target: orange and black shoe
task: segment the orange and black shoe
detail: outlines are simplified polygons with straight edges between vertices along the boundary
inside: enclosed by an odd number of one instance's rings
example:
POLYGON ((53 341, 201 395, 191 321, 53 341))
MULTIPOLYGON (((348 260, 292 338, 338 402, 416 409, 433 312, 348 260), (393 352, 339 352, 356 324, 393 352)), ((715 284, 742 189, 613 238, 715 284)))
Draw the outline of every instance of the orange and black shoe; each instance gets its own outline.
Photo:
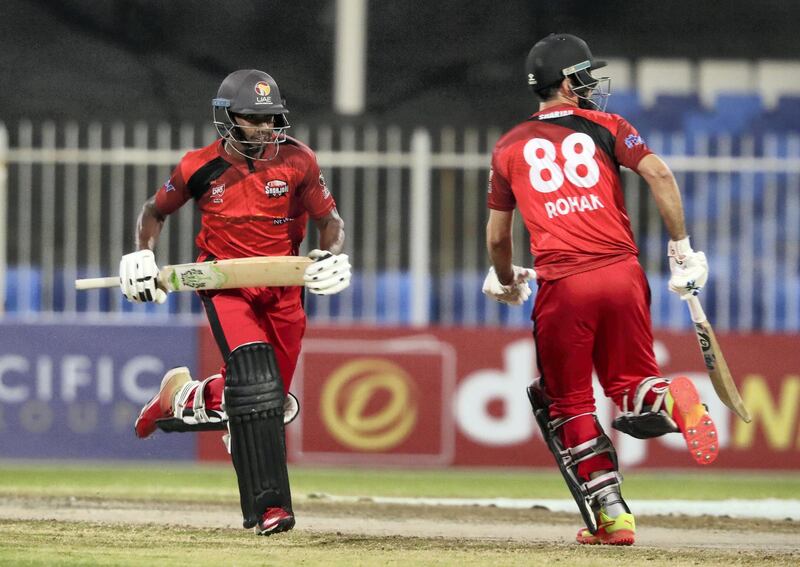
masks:
POLYGON ((263 515, 261 521, 254 527, 256 535, 262 535, 266 536, 291 530, 295 524, 295 519, 292 514, 279 507, 272 507, 267 509, 263 515))
POLYGON ((710 464, 716 459, 719 452, 719 448, 717 430, 705 406, 701 403, 698 392, 690 379, 686 377, 679 377, 670 381, 669 386, 665 399, 665 408, 677 425, 685 440, 691 455, 696 462, 702 465, 710 464))
POLYGON ((576 541, 581 544, 590 545, 633 545, 635 540, 635 520, 633 514, 629 513, 622 513, 614 518, 607 515, 602 509, 597 518, 598 528, 595 534, 592 534, 590 530, 586 528, 580 529, 576 537, 576 541))

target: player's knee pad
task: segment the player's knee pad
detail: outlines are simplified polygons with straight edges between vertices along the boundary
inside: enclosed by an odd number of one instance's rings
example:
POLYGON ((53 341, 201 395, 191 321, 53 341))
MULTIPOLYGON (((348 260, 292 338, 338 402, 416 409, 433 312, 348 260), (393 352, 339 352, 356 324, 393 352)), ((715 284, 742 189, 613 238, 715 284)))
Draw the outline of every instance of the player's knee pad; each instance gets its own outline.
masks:
POLYGON ((550 401, 543 390, 541 382, 537 380, 527 391, 534 415, 547 445, 554 457, 571 493, 577 504, 588 529, 594 534, 597 529, 597 518, 600 508, 604 506, 614 492, 619 496, 622 477, 617 471, 618 463, 616 452, 610 439, 604 432, 595 416, 595 423, 599 433, 596 437, 574 447, 564 447, 558 432, 561 427, 576 416, 551 420, 549 416, 550 401), (586 481, 578 473, 578 464, 601 454, 607 454, 613 465, 613 470, 586 481))
POLYGON ((245 528, 257 525, 267 508, 280 507, 291 513, 291 500, 287 468, 283 417, 284 413, 284 393, 283 386, 272 346, 261 341, 240 346, 231 353, 227 361, 226 383, 224 391, 224 408, 227 414, 230 439, 230 450, 239 486, 240 498, 245 528))
POLYGON ((622 414, 611 423, 613 428, 637 438, 642 439, 657 437, 665 434, 679 431, 677 424, 669 415, 664 405, 664 401, 668 388, 664 379, 660 377, 649 377, 642 381, 638 386, 631 400, 627 394, 623 397, 622 414), (655 401, 649 405, 644 404, 645 397, 651 390, 655 395, 655 401))

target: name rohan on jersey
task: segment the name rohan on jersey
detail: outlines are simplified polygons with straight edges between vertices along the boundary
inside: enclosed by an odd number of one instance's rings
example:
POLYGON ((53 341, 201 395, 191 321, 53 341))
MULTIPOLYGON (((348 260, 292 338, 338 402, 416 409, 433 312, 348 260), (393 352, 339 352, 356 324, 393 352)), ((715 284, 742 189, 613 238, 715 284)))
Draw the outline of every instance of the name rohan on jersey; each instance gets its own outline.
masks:
POLYGON ((545 280, 552 280, 607 265, 638 254, 625 205, 619 169, 621 165, 635 170, 642 158, 652 153, 634 128, 622 116, 563 105, 540 111, 502 136, 493 150, 488 197, 488 208, 508 212, 518 207, 531 238, 531 252, 534 256, 537 275, 545 280))
POLYGON ((163 215, 170 215, 189 200, 194 199, 201 213, 201 228, 195 240, 203 258, 226 259, 259 256, 279 256, 296 255, 306 232, 308 217, 321 218, 335 208, 335 202, 326 185, 312 149, 292 138, 287 138, 276 157, 269 161, 242 160, 231 157, 224 149, 221 139, 203 148, 187 153, 155 196, 156 209, 163 215))

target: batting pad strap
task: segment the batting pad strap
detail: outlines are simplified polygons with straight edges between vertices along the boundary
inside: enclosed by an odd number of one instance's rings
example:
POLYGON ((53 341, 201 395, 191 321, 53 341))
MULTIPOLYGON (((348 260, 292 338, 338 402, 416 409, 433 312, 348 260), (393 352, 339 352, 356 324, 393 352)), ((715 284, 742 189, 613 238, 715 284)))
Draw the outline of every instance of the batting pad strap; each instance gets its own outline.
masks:
POLYGON ((633 407, 629 405, 630 400, 627 393, 623 396, 622 413, 612 423, 613 428, 639 439, 647 439, 678 431, 677 425, 670 415, 665 402, 668 389, 667 381, 662 377, 648 377, 639 384, 633 398, 633 407), (655 395, 654 402, 649 406, 644 405, 645 396, 652 391, 655 395))
POLYGON ((593 507, 602 509, 615 505, 620 506, 629 514, 630 510, 621 495, 621 485, 623 478, 621 474, 616 471, 611 471, 598 476, 586 482, 583 486, 589 501, 593 507))
POLYGON ((198 387, 198 382, 191 380, 186 382, 176 394, 173 406, 173 417, 175 418, 182 419, 184 415, 184 410, 187 404, 187 400, 192 393, 198 387))
POLYGON ((616 471, 611 471, 598 476, 584 483, 585 489, 590 496, 596 495, 611 487, 619 488, 622 482, 622 475, 616 471))
POLYGON ((614 449, 610 439, 604 434, 577 445, 566 450, 571 458, 569 465, 574 465, 598 455, 605 453, 613 453, 614 449))
POLYGON ((266 411, 277 408, 283 409, 284 395, 282 389, 278 392, 267 383, 261 383, 244 386, 226 387, 225 391, 226 395, 226 409, 227 413, 230 417, 251 414, 255 412, 266 411))
POLYGON ((213 417, 209 416, 206 410, 204 395, 206 386, 211 380, 218 379, 222 379, 221 375, 217 374, 207 378, 199 384, 195 393, 193 403, 193 416, 196 423, 207 423, 212 421, 217 422, 221 421, 225 419, 225 413, 213 412, 213 417))
POLYGON ((622 410, 624 414, 630 414, 637 415, 641 414, 644 407, 644 399, 648 392, 652 391, 656 395, 655 400, 648 411, 657 412, 661 409, 668 387, 667 381, 663 377, 653 376, 645 379, 638 385, 633 398, 633 407, 628 406, 630 402, 627 391, 623 397, 623 405, 622 410))

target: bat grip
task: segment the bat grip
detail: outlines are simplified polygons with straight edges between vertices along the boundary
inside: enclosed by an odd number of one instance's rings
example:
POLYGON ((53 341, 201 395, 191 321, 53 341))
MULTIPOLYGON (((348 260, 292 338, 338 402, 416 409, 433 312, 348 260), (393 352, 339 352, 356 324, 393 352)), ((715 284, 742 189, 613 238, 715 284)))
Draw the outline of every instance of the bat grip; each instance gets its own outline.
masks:
POLYGON ((119 287, 119 276, 114 276, 112 277, 105 277, 95 278, 79 279, 75 280, 75 290, 83 290, 119 287))
POLYGON ((702 323, 708 320, 699 300, 696 296, 691 296, 687 301, 688 306, 692 320, 696 323, 702 323))

